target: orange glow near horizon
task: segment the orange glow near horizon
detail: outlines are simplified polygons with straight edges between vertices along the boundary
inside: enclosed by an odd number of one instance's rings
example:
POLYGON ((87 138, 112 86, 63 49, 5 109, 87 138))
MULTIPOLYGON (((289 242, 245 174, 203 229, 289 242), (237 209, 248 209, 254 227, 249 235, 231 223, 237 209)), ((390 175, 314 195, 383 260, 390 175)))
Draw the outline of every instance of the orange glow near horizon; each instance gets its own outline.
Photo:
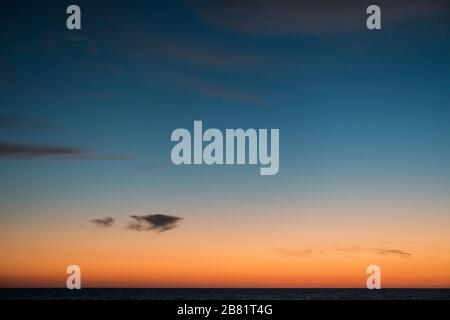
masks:
POLYGON ((132 231, 120 226, 104 229, 91 226, 76 229, 69 223, 57 223, 32 226, 10 225, 1 227, 1 244, 0 287, 65 287, 67 275, 65 271, 68 265, 76 264, 81 267, 82 287, 217 287, 332 288, 366 288, 366 267, 372 264, 380 265, 382 272, 382 288, 450 288, 450 254, 448 224, 436 222, 424 224, 418 219, 391 221, 382 228, 375 223, 368 227, 354 219, 349 224, 343 215, 324 221, 296 223, 292 220, 275 222, 271 220, 248 223, 244 219, 235 225, 231 222, 221 222, 208 225, 201 218, 186 220, 179 228, 161 233, 132 231))

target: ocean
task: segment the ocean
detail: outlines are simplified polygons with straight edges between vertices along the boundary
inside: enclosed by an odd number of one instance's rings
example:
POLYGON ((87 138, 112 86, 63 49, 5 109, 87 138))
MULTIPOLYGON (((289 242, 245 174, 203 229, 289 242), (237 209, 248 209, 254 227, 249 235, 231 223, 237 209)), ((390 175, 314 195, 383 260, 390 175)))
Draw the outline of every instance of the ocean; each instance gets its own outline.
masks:
POLYGON ((267 288, 261 289, 202 289, 187 288, 183 289, 165 288, 89 288, 74 290, 50 288, 46 289, 42 288, 34 289, 0 289, 0 300, 450 300, 450 289, 382 289, 378 290, 358 289, 271 289, 267 288))

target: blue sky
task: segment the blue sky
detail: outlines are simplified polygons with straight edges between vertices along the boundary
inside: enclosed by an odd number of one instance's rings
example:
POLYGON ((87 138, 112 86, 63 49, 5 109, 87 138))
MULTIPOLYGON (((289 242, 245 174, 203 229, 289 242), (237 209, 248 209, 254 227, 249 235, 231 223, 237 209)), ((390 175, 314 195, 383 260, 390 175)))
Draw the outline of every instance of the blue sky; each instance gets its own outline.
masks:
POLYGON ((299 23, 267 35, 257 22, 243 30, 225 20, 211 24, 208 14, 215 11, 201 2, 137 3, 131 6, 112 1, 108 6, 93 2, 79 2, 82 12, 82 31, 65 30, 65 1, 57 4, 27 2, 10 4, 2 12, 2 30, 0 115, 5 119, 1 128, 1 142, 75 148, 87 151, 95 157, 123 156, 124 159, 10 159, 0 159, 2 203, 13 205, 22 197, 44 202, 75 198, 82 201, 97 197, 100 201, 117 197, 132 199, 154 195, 163 206, 171 194, 190 199, 199 193, 220 200, 224 193, 243 189, 249 195, 274 194, 278 201, 291 192, 383 193, 390 188, 403 193, 405 187, 413 193, 447 194, 450 157, 450 76, 449 14, 441 10, 443 2, 431 2, 426 13, 404 10, 409 13, 399 18, 386 8, 382 31, 370 31, 365 28, 363 11, 356 19, 360 24, 343 27, 331 24, 319 31, 299 23), (280 128, 280 173, 272 177, 259 177, 257 166, 233 167, 176 167, 170 163, 170 133, 179 126, 191 129, 194 120, 202 120, 205 128, 280 128))

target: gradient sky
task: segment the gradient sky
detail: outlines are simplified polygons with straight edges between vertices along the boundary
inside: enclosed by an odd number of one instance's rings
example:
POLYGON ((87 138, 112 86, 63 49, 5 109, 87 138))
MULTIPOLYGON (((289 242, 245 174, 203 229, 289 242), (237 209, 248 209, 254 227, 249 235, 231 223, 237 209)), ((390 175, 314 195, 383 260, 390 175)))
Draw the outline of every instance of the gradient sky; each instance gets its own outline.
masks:
POLYGON ((367 1, 316 1, 185 1, 107 1, 75 1, 82 9, 82 31, 70 31, 65 28, 66 8, 73 1, 3 1, 0 8, 0 287, 65 286, 67 264, 81 265, 83 286, 178 287, 366 287, 366 266, 377 263, 381 268, 383 287, 450 287, 450 14, 448 1, 378 1, 382 11, 382 31, 368 31, 365 26, 367 1), (170 159, 172 130, 183 127, 192 130, 193 120, 202 120, 204 128, 280 128, 280 172, 273 176, 259 176, 259 166, 174 166, 170 159), (163 232, 131 230, 132 215, 143 216, 152 214, 181 217, 177 227, 163 232), (112 216, 114 225, 102 227, 90 220, 112 216))

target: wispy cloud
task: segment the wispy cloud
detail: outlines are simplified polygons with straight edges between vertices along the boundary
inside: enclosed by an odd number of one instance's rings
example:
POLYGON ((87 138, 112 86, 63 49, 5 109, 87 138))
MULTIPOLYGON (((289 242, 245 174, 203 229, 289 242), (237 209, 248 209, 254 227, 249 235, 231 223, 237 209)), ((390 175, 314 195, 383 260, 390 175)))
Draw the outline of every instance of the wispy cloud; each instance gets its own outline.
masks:
POLYGON ((231 50, 227 48, 214 46, 210 47, 203 45, 199 45, 195 43, 183 44, 178 41, 166 42, 154 40, 148 44, 152 49, 153 52, 160 53, 162 57, 168 58, 175 61, 207 68, 213 67, 231 69, 238 69, 240 70, 263 65, 266 62, 264 58, 259 55, 248 53, 234 49, 231 50))
POLYGON ((266 104, 266 99, 262 96, 241 88, 236 88, 227 84, 220 83, 211 79, 205 79, 190 75, 176 72, 163 74, 163 79, 165 79, 178 87, 191 92, 195 92, 203 96, 221 98, 236 101, 261 105, 266 104))
POLYGON ((2 114, 0 114, 0 129, 17 130, 31 130, 36 131, 60 129, 57 126, 44 121, 30 118, 27 117, 13 116, 2 114))
MULTIPOLYGON (((212 1, 208 0, 185 0, 188 7, 204 21, 216 27, 227 30, 252 35, 269 36, 319 35, 346 32, 364 31, 365 25, 366 11, 367 6, 374 3, 367 0, 362 1, 346 0, 337 1, 331 0, 319 0, 315 1, 303 0, 241 0, 237 1, 221 0, 212 1)), ((449 8, 448 0, 430 0, 426 1, 418 0, 378 0, 375 4, 379 5, 383 11, 383 24, 410 19, 425 18, 445 13, 449 8)))
POLYGON ((48 146, 29 144, 0 143, 0 158, 21 159, 32 159, 48 157, 62 159, 82 159, 105 160, 125 160, 130 158, 124 155, 97 155, 81 149, 71 147, 53 146, 48 146))
POLYGON ((139 216, 135 215, 130 216, 133 220, 128 226, 129 229, 139 231, 150 231, 163 232, 177 227, 178 223, 183 218, 174 216, 158 214, 151 215, 143 215, 139 216))
POLYGON ((412 256, 412 253, 403 250, 395 249, 387 249, 367 247, 351 246, 353 247, 332 247, 317 249, 319 248, 294 249, 296 248, 272 248, 272 250, 278 254, 285 256, 297 257, 301 257, 308 256, 315 254, 323 254, 336 252, 353 254, 358 253, 370 252, 382 255, 392 255, 406 258, 412 256))
POLYGON ((64 158, 71 157, 77 157, 86 156, 86 152, 82 150, 74 148, 66 147, 55 147, 25 144, 0 143, 0 157, 7 158, 14 158, 25 159, 45 157, 60 157, 64 158))
POLYGON ((278 248, 273 248, 272 250, 281 255, 288 256, 307 256, 312 254, 313 253, 313 249, 298 249, 278 248))
POLYGON ((402 250, 392 249, 373 249, 377 251, 377 253, 384 255, 389 254, 402 256, 407 257, 407 256, 411 256, 411 253, 402 250))
POLYGON ((115 220, 114 218, 110 217, 105 217, 103 218, 99 218, 90 220, 91 223, 99 227, 106 228, 106 227, 110 227, 114 224, 115 220))

